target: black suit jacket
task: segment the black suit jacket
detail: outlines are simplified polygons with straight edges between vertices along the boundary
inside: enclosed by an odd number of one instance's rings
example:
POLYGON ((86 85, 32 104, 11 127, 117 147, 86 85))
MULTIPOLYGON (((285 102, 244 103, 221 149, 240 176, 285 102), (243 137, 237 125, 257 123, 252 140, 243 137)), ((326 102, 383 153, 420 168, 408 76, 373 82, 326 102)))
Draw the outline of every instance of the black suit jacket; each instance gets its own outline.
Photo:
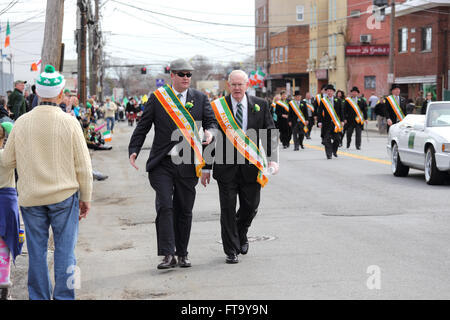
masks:
MULTIPOLYGON (((345 99, 344 106, 344 112, 345 120, 347 120, 347 123, 351 125, 356 125, 357 123, 356 121, 357 115, 355 111, 351 105, 345 99)), ((358 98, 357 97, 357 102, 360 109, 363 114, 364 120, 367 120, 367 105, 364 99, 358 98)))
MULTIPOLYGON (((382 102, 384 105, 385 115, 386 119, 391 119, 392 123, 394 124, 398 122, 399 122, 395 113, 387 99, 386 97, 382 102)), ((405 98, 400 96, 400 102, 399 104, 405 116, 406 116, 407 113, 406 106, 407 103, 405 98)))
MULTIPOLYGON (((172 133, 179 128, 174 123, 154 94, 152 93, 146 105, 141 119, 135 129, 130 140, 129 147, 129 156, 133 153, 139 154, 145 140, 147 134, 150 130, 153 124, 155 125, 155 133, 149 157, 145 169, 149 172, 158 165, 163 158, 167 155, 174 146, 180 142, 187 143, 182 137, 179 141, 171 141, 172 133)), ((211 107, 208 99, 206 95, 197 90, 189 88, 188 90, 186 102, 192 102, 193 106, 189 111, 191 115, 196 122, 199 129, 201 125, 205 129, 217 128, 217 124, 211 107)), ((182 164, 178 165, 179 172, 182 177, 196 177, 194 161, 192 164, 182 164)), ((193 159, 193 151, 190 158, 193 159)))
MULTIPOLYGON (((318 116, 318 123, 322 123, 322 135, 324 131, 330 130, 334 130, 335 128, 334 122, 333 122, 331 117, 323 103, 321 102, 318 108, 317 114, 318 116)), ((342 122, 344 121, 345 117, 342 105, 342 101, 338 98, 334 97, 334 108, 336 112, 336 113, 341 121, 342 122)))
MULTIPOLYGON (((290 106, 289 118, 289 122, 291 122, 293 127, 297 122, 298 123, 302 129, 304 125, 303 124, 301 121, 299 122, 299 119, 292 107, 290 106)), ((300 101, 300 105, 299 103, 298 105, 304 116, 306 121, 310 120, 309 119, 307 111, 306 101, 300 101)))
MULTIPOLYGON (((277 161, 276 148, 278 144, 278 137, 270 110, 269 106, 265 100, 257 97, 247 95, 248 103, 247 116, 248 114, 247 134, 252 141, 260 148, 260 138, 268 161, 277 161), (259 129, 268 129, 267 135, 260 135, 259 129), (255 129, 256 136, 250 134, 250 129, 255 129), (260 108, 259 112, 254 109, 257 103, 260 108)), ((220 128, 219 133, 223 143, 216 143, 214 153, 214 160, 212 165, 210 164, 205 167, 207 169, 213 168, 213 178, 220 181, 229 182, 235 177, 237 170, 241 169, 245 182, 251 183, 256 182, 257 175, 259 170, 245 159, 242 156, 233 146, 226 136, 224 131, 220 128), (226 163, 227 158, 235 159, 231 165, 226 163), (227 152, 233 151, 233 155, 227 156, 227 152)), ((232 112, 233 112, 231 100, 231 96, 227 96, 226 100, 232 112)))

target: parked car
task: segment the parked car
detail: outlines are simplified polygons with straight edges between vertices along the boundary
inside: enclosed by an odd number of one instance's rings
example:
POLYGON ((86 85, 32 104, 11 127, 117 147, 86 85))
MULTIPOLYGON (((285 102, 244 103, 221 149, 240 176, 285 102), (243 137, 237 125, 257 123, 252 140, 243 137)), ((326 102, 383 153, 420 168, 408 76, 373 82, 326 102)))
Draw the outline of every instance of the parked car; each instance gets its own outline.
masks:
POLYGON ((404 177, 408 175, 410 168, 424 170, 426 182, 431 185, 442 184, 450 170, 450 101, 444 101, 440 102, 431 102, 428 107, 426 115, 407 115, 404 120, 391 126, 389 130, 387 150, 390 154, 392 163, 391 168, 394 176, 404 177))

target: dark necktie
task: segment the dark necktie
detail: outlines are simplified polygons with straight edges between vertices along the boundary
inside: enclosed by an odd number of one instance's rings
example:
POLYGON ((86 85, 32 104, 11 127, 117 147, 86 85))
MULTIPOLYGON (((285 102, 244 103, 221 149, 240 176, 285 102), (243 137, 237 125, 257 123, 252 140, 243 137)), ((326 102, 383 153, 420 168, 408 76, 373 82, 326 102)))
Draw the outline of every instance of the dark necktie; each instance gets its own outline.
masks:
POLYGON ((243 105, 240 103, 238 103, 235 117, 237 125, 241 128, 242 128, 243 112, 243 105))

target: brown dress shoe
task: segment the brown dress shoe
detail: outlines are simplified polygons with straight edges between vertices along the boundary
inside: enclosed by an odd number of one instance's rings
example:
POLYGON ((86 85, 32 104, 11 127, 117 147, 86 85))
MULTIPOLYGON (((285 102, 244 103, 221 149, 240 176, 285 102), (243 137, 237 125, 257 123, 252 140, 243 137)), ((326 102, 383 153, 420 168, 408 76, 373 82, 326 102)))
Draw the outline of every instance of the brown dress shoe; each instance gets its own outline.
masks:
POLYGON ((159 269, 167 269, 175 267, 177 265, 177 261, 175 257, 172 255, 166 255, 162 261, 157 267, 159 269))

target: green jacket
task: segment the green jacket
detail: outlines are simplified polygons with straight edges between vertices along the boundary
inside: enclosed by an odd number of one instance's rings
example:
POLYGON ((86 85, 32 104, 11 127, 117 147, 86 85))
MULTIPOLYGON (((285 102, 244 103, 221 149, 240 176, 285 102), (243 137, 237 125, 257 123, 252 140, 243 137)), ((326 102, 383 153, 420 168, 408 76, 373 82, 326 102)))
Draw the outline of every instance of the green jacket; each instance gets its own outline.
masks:
POLYGON ((21 91, 16 88, 11 94, 8 99, 8 107, 11 113, 13 113, 13 119, 15 120, 21 116, 22 114, 26 113, 26 102, 24 97, 21 91))

